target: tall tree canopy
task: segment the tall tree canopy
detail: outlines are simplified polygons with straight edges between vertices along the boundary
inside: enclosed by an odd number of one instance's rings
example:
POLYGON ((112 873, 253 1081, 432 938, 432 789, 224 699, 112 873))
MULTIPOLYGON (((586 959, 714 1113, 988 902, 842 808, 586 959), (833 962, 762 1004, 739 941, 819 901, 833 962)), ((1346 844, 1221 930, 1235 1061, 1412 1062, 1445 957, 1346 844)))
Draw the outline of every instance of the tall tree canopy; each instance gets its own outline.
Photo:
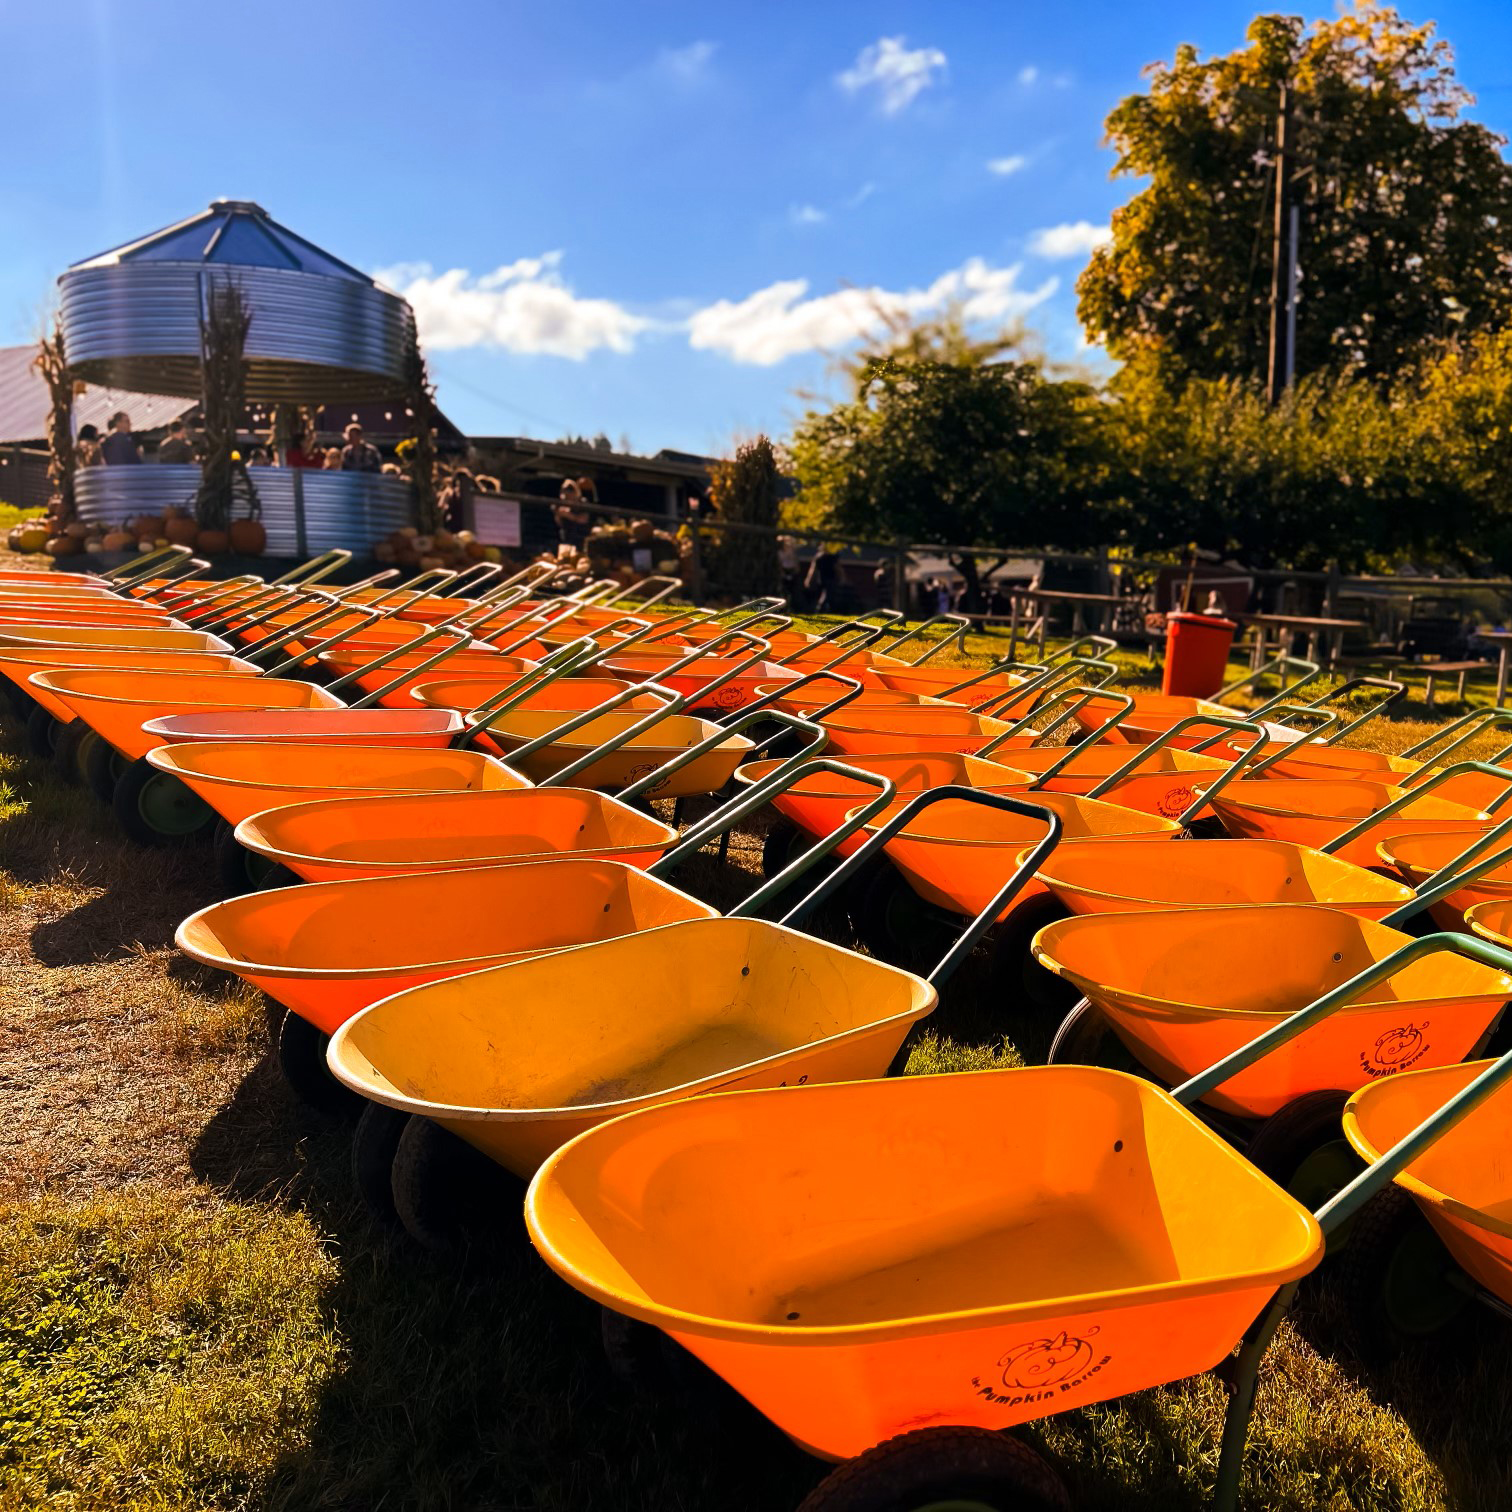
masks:
POLYGON ((1276 118, 1281 83, 1289 81, 1295 109, 1293 143, 1305 165, 1297 186, 1301 220, 1296 369, 1298 376, 1327 369, 1375 379, 1389 377, 1437 338, 1503 324, 1512 313, 1512 169, 1500 155, 1505 139, 1459 116, 1472 99, 1454 79, 1452 52, 1429 25, 1406 23, 1393 8, 1359 0, 1348 13, 1304 27, 1300 18, 1266 14, 1251 24, 1245 49, 1205 60, 1188 44, 1149 71, 1149 92, 1126 97, 1107 118, 1108 139, 1119 155, 1114 174, 1148 177, 1149 185, 1113 216, 1113 240, 1096 252, 1079 282, 1079 314, 1086 330, 1120 360, 1153 367, 1167 384, 1191 377, 1264 379, 1267 355, 1276 118))

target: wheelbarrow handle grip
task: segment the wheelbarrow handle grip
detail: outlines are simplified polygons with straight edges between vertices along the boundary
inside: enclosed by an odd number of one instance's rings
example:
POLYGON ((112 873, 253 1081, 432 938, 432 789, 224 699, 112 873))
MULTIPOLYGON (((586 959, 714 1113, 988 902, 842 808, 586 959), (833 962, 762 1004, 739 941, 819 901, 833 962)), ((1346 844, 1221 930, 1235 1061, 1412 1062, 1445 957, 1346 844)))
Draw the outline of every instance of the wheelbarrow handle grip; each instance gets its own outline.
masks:
MULTIPOLYGON (((817 754, 828 742, 828 733, 815 723, 799 716, 764 709, 758 713, 743 712, 727 725, 718 725, 711 734, 683 750, 645 776, 626 786, 618 795, 622 800, 652 793, 671 775, 706 752, 714 749, 758 721, 768 722, 800 731, 809 737, 808 744, 780 767, 777 772, 784 771, 817 754)), ((779 729, 754 746, 753 755, 784 732, 779 729)))
POLYGON ((297 583, 303 586, 308 586, 331 574, 351 560, 353 553, 348 549, 332 548, 298 565, 272 581, 272 586, 291 586, 297 583))
POLYGON ((128 586, 151 577, 161 575, 164 562, 171 559, 187 557, 192 554, 189 547, 178 545, 170 545, 156 548, 101 575, 102 581, 120 586, 128 586))
POLYGON ((629 743, 633 738, 684 706, 686 698, 652 681, 622 688, 594 708, 575 713, 566 720, 511 752, 510 761, 518 762, 638 696, 644 694, 664 700, 663 704, 541 782, 540 786, 570 786, 570 780, 598 760, 629 743))
POLYGON ((1319 664, 1304 659, 1283 655, 1275 658, 1223 687, 1213 696, 1211 701, 1222 702, 1230 695, 1259 684, 1268 675, 1274 672, 1281 678, 1282 685, 1274 697, 1250 712, 1257 717, 1267 712, 1269 708, 1296 693, 1322 675, 1319 664), (1285 679, 1294 670, 1300 674, 1297 681, 1289 683, 1285 679))
POLYGON ((1283 1020, 1205 1070, 1173 1089, 1170 1095, 1178 1102, 1189 1106, 1274 1050, 1294 1039, 1408 965, 1427 956, 1446 951, 1464 955, 1512 975, 1512 952, 1475 937, 1454 933, 1438 933, 1410 941, 1283 1020))
POLYGON ((1370 687, 1387 689, 1386 695, 1353 719, 1343 724, 1331 735, 1326 743, 1333 744, 1382 713, 1405 696, 1407 689, 1405 684, 1393 679, 1368 676, 1360 676, 1348 680, 1311 702, 1311 707, 1321 707, 1357 688, 1370 687))
POLYGON ((620 593, 608 601, 611 606, 629 599, 632 594, 636 595, 634 601, 640 608, 646 608, 668 597, 684 584, 680 577, 661 574, 655 574, 628 586, 620 593), (658 583, 666 585, 653 594, 645 592, 649 585, 658 583))
POLYGON ((1401 754, 1405 759, 1419 759, 1425 768, 1429 763, 1427 754, 1448 737, 1456 736, 1434 759, 1442 763, 1455 750, 1481 733, 1481 726, 1505 728, 1512 725, 1512 712, 1501 709, 1484 708, 1469 711, 1437 729, 1427 737, 1404 750, 1401 754))
POLYGON ((1482 762, 1462 762, 1433 772, 1429 776, 1319 848, 1325 854, 1335 854, 1358 839, 1382 821, 1402 810, 1415 800, 1454 777, 1471 772, 1478 772, 1502 781, 1507 786, 1487 808, 1486 813, 1493 813, 1512 797, 1512 769, 1498 767, 1482 762))
POLYGON ((1090 790, 1088 797, 1096 800, 1133 772, 1155 752, 1173 746, 1176 738, 1190 728, 1211 725, 1230 733, 1249 733, 1254 737, 1238 756, 1203 789, 1177 818, 1185 826, 1234 778, 1265 741, 1265 732, 1259 724, 1243 719, 1197 713, 1182 719, 1147 745, 1136 748, 1135 754, 1117 770, 1090 790))
POLYGON ((1093 634, 1086 634, 1070 642, 1047 659, 1049 665, 1078 655, 1083 647, 1091 647, 1095 657, 1117 649, 1117 642, 1109 637, 1093 634))
POLYGON ((919 794, 876 830, 866 841, 780 921, 792 927, 842 886, 921 813, 938 801, 957 799, 1044 821, 1048 831, 1016 865, 1010 877, 983 910, 966 925, 960 936, 926 979, 937 990, 944 985, 1003 911, 1044 864, 1060 839, 1063 824, 1057 811, 998 791, 953 784, 919 794))
POLYGON ((804 674, 791 683, 783 683, 772 692, 746 706, 744 713, 754 713, 780 703, 802 687, 820 681, 828 681, 841 685, 841 695, 830 703, 809 712, 809 717, 821 722, 859 696, 864 690, 861 681, 842 674, 824 670, 804 674))
POLYGON ((888 655, 898 656, 900 647, 912 640, 921 639, 925 631, 936 625, 948 624, 956 627, 933 645, 924 648, 920 655, 912 659, 910 665, 920 667, 955 643, 964 644, 964 639, 971 626, 969 618, 963 615, 951 613, 937 613, 922 621, 918 626, 900 635, 888 648, 888 655))

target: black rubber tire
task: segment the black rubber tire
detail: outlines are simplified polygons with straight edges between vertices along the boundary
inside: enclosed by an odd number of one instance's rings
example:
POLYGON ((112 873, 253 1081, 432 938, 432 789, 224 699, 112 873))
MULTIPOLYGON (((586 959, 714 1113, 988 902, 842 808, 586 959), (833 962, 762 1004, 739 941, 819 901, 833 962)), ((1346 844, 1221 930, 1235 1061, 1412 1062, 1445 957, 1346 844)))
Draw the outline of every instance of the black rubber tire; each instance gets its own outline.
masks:
POLYGON ((1361 1208, 1351 1222, 1349 1241, 1330 1270, 1331 1287, 1343 1306, 1347 1332, 1357 1356, 1367 1364, 1383 1365, 1408 1349, 1428 1341, 1450 1326, 1471 1303, 1471 1296, 1450 1281, 1457 1267, 1408 1192, 1390 1184, 1361 1208), (1425 1274, 1431 1278, 1441 1265, 1442 1290, 1431 1293, 1424 1284, 1425 1274), (1397 1299, 1406 1293, 1418 1310, 1415 1318, 1405 1316, 1397 1299))
POLYGON ((386 1225, 397 1226, 399 1221, 393 1198, 393 1167, 399 1141, 410 1115, 382 1104, 367 1102, 353 1130, 351 1165, 353 1183, 368 1213, 376 1220, 386 1225))
POLYGON ((610 1373, 621 1386, 638 1395, 663 1398, 690 1395, 702 1385, 706 1367, 655 1325, 600 1307, 601 1340, 610 1373))
POLYGON ((26 732, 28 746, 32 754, 45 760, 51 760, 58 737, 64 727, 50 712, 39 704, 34 704, 27 719, 26 732))
POLYGON ((1062 1021, 1047 1052, 1046 1064, 1059 1065, 1093 1066, 1124 1071, 1147 1077, 1148 1073, 1137 1062, 1110 1026, 1100 1008, 1084 998, 1075 1004, 1062 1021))
POLYGON ((805 1498, 796 1512, 918 1512, 933 1505, 956 1502, 1001 1512, 1070 1512, 1071 1500, 1060 1475, 1039 1455, 1015 1437, 981 1428, 948 1426, 921 1429, 891 1438, 838 1467, 805 1498))
POLYGON ((278 1064, 286 1082, 302 1104, 324 1114, 355 1119, 365 1101, 333 1077, 326 1062, 327 1035, 296 1013, 286 1011, 278 1030, 276 1047, 278 1064))
POLYGON ((273 873, 286 870, 281 865, 245 848, 236 841, 233 828, 223 821, 217 821, 214 842, 214 857, 216 870, 223 897, 232 898, 262 890, 273 873))
POLYGON ((80 753, 87 739, 94 735, 83 720, 76 718, 66 724, 60 725, 54 743, 52 753, 53 770, 58 777, 67 784, 77 786, 83 781, 80 753))
POLYGON ((206 832, 215 820, 215 812, 174 777, 158 771, 144 757, 130 764, 117 782, 112 799, 112 808, 119 823, 130 839, 143 846, 160 846, 185 842, 206 832), (166 817, 173 827, 164 827, 162 821, 166 817))
POLYGON ((477 1243, 500 1237, 510 1222, 518 1232, 524 1184, 467 1143, 427 1118, 412 1114, 398 1138, 393 1161, 391 1187, 396 1212, 406 1232, 427 1250, 440 1255, 459 1256, 477 1243))
POLYGON ((1027 900, 1014 908, 1005 922, 997 926, 994 932, 990 972, 993 991, 1015 1000, 1021 999, 1056 1020, 1061 1020, 1080 1000, 1080 990, 1037 962, 1032 955, 1031 946, 1034 936, 1045 926, 1072 915, 1052 894, 1045 892, 1027 900))
MULTIPOLYGON (((1260 1123, 1244 1149, 1249 1162, 1313 1211, 1317 1209, 1363 1167, 1342 1134, 1342 1115, 1347 1096, 1345 1092, 1319 1091, 1300 1096, 1260 1123)), ((1345 1242, 1347 1232, 1339 1234, 1337 1244, 1345 1242)))
POLYGON ((111 745, 95 732, 91 731, 83 740, 79 753, 79 766, 84 784, 103 804, 112 805, 117 784, 124 774, 128 763, 111 745))
POLYGON ((769 880, 779 874, 794 858, 803 840, 800 830, 783 819, 772 824, 763 842, 761 867, 763 876, 769 880))
POLYGON ((961 928, 961 921, 946 921, 939 911, 920 900, 901 873, 892 865, 882 865, 869 877, 865 894, 857 903, 853 912, 858 932, 872 956, 908 970, 931 970, 938 963, 961 928))
POLYGON ((14 721, 23 727, 29 718, 31 711, 36 705, 36 701, 15 682, 8 678, 0 678, 0 689, 3 689, 4 699, 0 705, 14 721))

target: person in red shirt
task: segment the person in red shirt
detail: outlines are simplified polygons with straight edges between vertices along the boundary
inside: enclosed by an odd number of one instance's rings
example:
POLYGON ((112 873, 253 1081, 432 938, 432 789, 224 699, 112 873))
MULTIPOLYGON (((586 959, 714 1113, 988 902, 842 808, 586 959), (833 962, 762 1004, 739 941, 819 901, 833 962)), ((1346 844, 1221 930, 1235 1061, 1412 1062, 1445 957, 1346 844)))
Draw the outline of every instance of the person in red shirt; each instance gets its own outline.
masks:
POLYGON ((306 430, 296 428, 285 455, 285 465, 294 468, 323 468, 327 465, 325 452, 314 443, 306 430))

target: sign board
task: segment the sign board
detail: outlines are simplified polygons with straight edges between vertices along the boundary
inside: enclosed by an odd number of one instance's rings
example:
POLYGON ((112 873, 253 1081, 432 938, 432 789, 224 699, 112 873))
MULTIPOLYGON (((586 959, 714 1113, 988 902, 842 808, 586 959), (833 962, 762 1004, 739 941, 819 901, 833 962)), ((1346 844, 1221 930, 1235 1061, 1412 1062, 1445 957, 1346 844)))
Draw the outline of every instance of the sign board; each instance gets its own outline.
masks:
POLYGON ((481 544, 518 548, 522 545, 521 524, 521 504, 515 500, 475 496, 472 505, 474 535, 481 544))

